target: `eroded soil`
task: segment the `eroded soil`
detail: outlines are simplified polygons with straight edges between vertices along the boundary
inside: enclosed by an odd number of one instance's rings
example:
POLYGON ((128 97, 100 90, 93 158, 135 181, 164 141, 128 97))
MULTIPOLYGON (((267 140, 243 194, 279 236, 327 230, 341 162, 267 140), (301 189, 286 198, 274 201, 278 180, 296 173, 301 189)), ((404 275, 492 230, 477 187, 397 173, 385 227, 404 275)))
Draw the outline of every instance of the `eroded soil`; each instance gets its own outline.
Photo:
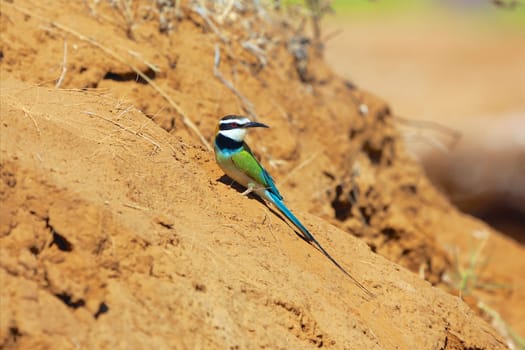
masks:
MULTIPOLYGON (((429 183, 419 165, 406 151, 387 104, 334 75, 306 42, 278 16, 271 21, 253 11, 227 19, 215 31, 197 9, 183 3, 169 23, 173 26, 163 33, 162 8, 152 9, 145 3, 133 9, 134 26, 129 27, 119 11, 105 3, 2 2, 1 93, 1 249, 0 342, 4 348, 201 348, 468 349, 504 349, 508 339, 489 324, 493 320, 477 307, 480 297, 523 335, 523 248, 481 222, 459 212, 429 183), (375 295, 368 297, 258 199, 242 196, 215 164, 213 155, 191 127, 193 122, 206 142, 211 142, 218 118, 228 113, 252 114, 272 128, 251 133, 247 141, 274 177, 288 204, 328 251, 375 295), (491 262, 479 276, 481 280, 503 282, 507 287, 489 292, 473 289, 464 303, 446 277, 453 275, 456 260, 440 237, 445 231, 448 238, 480 232, 489 240, 491 262), (266 54, 255 55, 241 44, 253 40, 266 54), (218 77, 217 70, 243 97, 234 94, 218 77), (219 49, 221 62, 213 71, 219 49), (304 61, 297 50, 309 54, 304 61)), ((462 264, 469 256, 459 255, 462 264)))

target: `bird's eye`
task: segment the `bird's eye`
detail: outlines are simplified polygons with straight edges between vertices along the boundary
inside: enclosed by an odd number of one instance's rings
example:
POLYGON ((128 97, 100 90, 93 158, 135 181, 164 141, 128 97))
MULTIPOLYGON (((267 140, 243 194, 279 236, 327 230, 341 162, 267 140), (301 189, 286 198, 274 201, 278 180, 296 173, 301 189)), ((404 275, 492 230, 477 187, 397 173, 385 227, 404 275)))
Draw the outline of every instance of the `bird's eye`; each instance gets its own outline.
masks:
POLYGON ((231 125, 230 126, 233 128, 235 128, 239 126, 238 123, 233 122, 229 124, 231 125))

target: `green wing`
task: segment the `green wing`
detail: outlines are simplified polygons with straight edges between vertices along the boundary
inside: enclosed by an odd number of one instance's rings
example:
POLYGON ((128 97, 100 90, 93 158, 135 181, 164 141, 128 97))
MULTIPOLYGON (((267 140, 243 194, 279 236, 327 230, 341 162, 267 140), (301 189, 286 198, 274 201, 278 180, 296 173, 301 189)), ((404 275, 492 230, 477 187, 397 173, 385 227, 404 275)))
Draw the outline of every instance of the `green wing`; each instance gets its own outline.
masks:
POLYGON ((281 200, 282 198, 272 178, 266 170, 262 167, 253 154, 247 144, 243 144, 243 149, 239 152, 231 156, 231 158, 236 167, 258 183, 262 185, 279 197, 281 200))

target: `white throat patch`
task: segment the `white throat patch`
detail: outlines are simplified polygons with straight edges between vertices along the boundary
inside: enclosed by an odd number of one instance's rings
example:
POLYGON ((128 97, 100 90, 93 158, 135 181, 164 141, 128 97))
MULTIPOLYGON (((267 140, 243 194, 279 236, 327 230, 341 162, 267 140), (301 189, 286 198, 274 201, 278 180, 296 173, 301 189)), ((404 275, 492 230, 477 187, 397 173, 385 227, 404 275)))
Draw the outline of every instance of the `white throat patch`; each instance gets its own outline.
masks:
POLYGON ((235 128, 237 129, 223 130, 219 131, 219 133, 229 138, 238 142, 242 142, 243 141, 246 134, 247 130, 243 128, 235 128))

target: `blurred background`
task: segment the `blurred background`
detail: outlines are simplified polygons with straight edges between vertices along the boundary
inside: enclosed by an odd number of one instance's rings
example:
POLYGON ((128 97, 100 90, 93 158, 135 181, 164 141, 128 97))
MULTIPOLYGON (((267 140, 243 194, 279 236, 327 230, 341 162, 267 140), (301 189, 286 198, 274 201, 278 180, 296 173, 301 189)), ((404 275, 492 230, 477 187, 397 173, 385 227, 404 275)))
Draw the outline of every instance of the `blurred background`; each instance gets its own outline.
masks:
POLYGON ((525 243, 525 1, 464 1, 336 0, 331 3, 336 13, 323 17, 322 34, 325 43, 324 56, 334 70, 358 86, 379 96, 389 103, 394 115, 417 122, 398 121, 411 153, 421 160, 430 178, 462 210, 480 218, 521 243, 525 243))

